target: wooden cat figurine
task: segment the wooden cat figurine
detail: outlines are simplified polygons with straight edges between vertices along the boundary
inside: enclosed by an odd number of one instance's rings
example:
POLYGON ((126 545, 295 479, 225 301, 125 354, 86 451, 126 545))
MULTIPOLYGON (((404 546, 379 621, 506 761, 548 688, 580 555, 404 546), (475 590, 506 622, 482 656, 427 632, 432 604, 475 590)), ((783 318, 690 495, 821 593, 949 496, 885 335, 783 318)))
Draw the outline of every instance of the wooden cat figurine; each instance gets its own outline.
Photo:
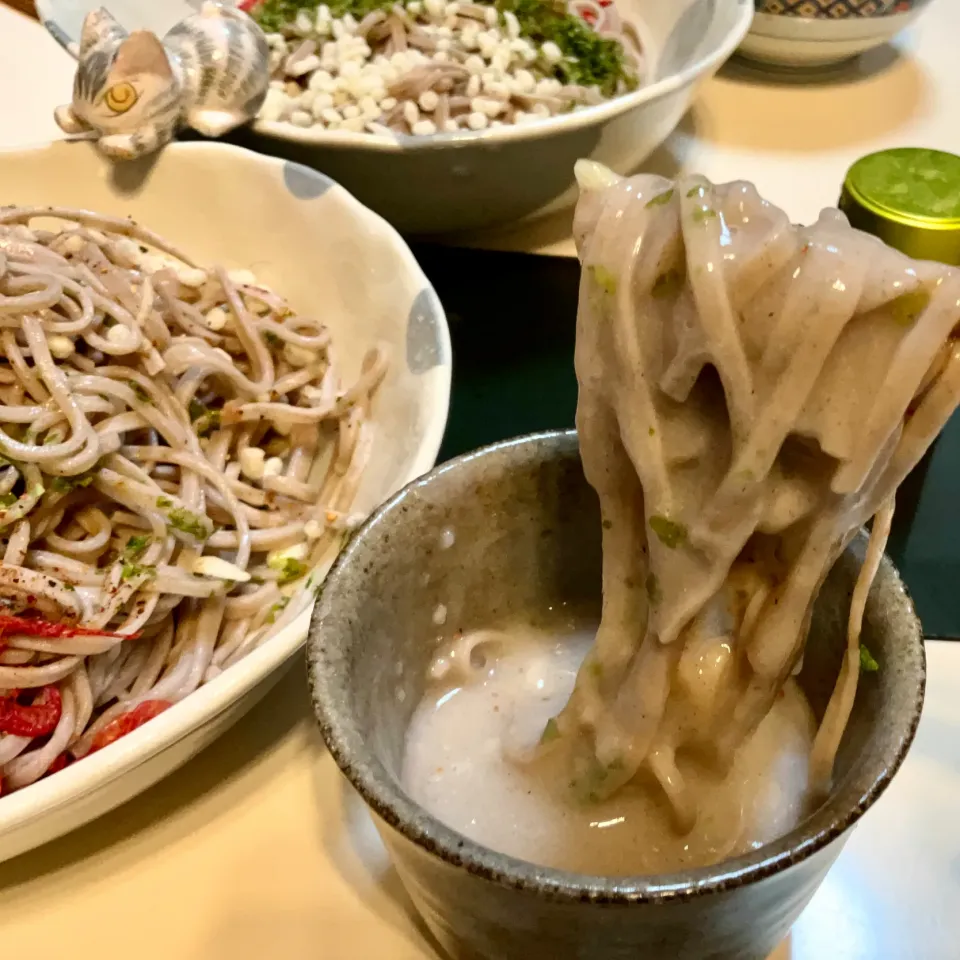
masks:
POLYGON ((78 64, 71 105, 59 107, 55 113, 56 122, 67 134, 89 134, 108 157, 127 161, 149 154, 170 141, 180 126, 188 126, 205 136, 218 137, 255 117, 265 97, 269 81, 269 48, 261 28, 236 7, 206 1, 199 12, 174 25, 162 40, 148 30, 128 33, 104 8, 90 12, 84 20, 77 56, 78 64))

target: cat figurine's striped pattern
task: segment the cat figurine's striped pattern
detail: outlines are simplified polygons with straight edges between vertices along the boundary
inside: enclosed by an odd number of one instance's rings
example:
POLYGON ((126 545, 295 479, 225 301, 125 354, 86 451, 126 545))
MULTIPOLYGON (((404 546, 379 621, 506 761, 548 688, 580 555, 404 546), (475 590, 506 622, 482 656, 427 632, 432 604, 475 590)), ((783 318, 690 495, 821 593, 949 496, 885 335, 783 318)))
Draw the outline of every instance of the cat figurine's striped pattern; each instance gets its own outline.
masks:
POLYGON ((261 28, 244 13, 229 4, 205 2, 199 12, 175 25, 161 40, 149 31, 128 32, 103 8, 86 15, 77 54, 78 64, 71 105, 57 108, 55 115, 58 124, 66 133, 94 135, 103 152, 114 159, 135 159, 155 151, 173 138, 178 128, 186 125, 206 136, 217 137, 255 117, 265 97, 269 81, 269 49, 261 28))

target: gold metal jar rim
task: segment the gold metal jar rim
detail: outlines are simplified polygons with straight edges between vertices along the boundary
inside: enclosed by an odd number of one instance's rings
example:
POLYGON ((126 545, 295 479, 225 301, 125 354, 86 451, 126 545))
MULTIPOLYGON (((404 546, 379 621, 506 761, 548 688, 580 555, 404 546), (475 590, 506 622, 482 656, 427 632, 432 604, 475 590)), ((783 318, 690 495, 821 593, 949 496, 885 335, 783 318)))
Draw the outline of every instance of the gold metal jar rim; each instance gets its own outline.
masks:
POLYGON ((839 204, 853 226, 875 235, 888 244, 915 258, 941 261, 953 265, 960 265, 960 157, 945 152, 921 148, 897 148, 871 154, 858 161, 849 169, 844 181, 839 204), (911 196, 911 183, 932 179, 949 184, 956 198, 950 215, 923 212, 915 191, 911 196), (889 174, 894 190, 878 189, 877 170, 889 174), (913 202, 900 201, 901 197, 913 202))

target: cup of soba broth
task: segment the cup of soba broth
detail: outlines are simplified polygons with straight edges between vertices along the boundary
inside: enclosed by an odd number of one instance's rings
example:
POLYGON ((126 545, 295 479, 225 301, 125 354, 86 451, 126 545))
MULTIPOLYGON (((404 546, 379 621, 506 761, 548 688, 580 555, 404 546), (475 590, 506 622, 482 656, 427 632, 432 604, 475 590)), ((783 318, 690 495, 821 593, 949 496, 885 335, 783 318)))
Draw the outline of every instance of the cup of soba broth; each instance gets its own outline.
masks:
POLYGON ((798 227, 747 184, 618 176, 588 164, 578 169, 582 192, 574 228, 583 269, 577 332, 578 430, 508 440, 440 466, 380 508, 340 556, 315 610, 308 650, 314 706, 332 756, 369 806, 402 881, 437 941, 452 957, 498 960, 766 958, 819 886, 850 830, 888 785, 913 739, 923 698, 924 658, 920 625, 894 567, 883 555, 898 487, 960 401, 960 273, 945 265, 913 261, 827 210, 813 226, 798 227))

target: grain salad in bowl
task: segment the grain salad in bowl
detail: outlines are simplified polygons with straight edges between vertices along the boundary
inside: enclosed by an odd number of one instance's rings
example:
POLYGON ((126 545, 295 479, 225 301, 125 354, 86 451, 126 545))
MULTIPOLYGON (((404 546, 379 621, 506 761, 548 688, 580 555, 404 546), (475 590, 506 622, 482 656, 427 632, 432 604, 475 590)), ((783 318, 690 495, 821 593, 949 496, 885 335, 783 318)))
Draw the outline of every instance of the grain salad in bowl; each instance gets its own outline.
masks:
POLYGON ((748 30, 754 11, 752 0, 616 0, 606 7, 588 0, 494 0, 484 3, 414 0, 400 4, 383 0, 309 0, 265 0, 251 9, 272 39, 274 84, 258 118, 235 134, 236 142, 324 171, 405 234, 433 235, 496 227, 569 209, 577 194, 572 172, 575 161, 585 156, 621 173, 635 170, 669 135, 691 104, 698 86, 732 54, 748 30))
POLYGON ((498 0, 494 3, 439 0, 331 0, 330 4, 306 0, 252 0, 244 5, 265 30, 271 51, 272 84, 259 115, 260 120, 325 130, 425 136, 532 122, 598 104, 638 88, 644 77, 644 45, 636 24, 621 16, 611 0, 498 0))

